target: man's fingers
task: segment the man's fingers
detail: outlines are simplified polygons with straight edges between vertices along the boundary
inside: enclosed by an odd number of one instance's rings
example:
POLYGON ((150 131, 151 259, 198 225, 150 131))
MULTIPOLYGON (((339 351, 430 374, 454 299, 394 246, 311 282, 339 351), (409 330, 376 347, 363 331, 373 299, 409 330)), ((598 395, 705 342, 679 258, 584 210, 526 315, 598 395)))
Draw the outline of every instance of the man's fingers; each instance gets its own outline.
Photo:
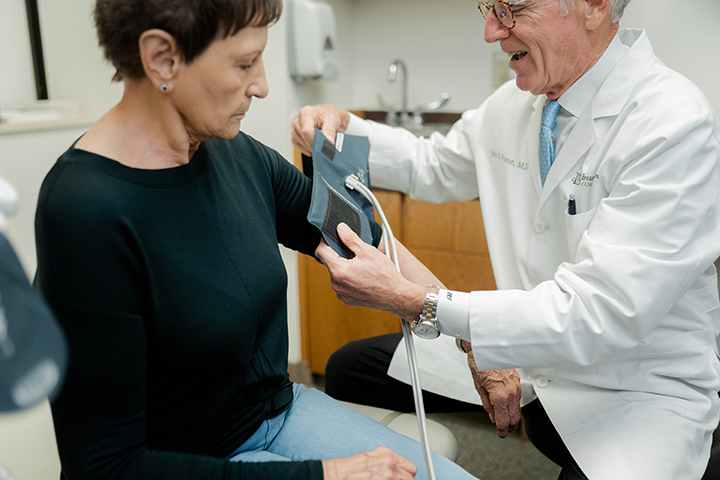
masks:
POLYGON ((292 138, 292 143, 304 154, 308 156, 312 156, 312 150, 314 135, 314 131, 315 125, 321 126, 323 122, 323 118, 316 109, 305 107, 300 112, 293 120, 292 138))
POLYGON ((321 131, 326 138, 334 145, 337 132, 336 128, 332 125, 326 122, 321 128, 321 131))
POLYGON ((520 423, 522 417, 520 409, 520 393, 518 393, 517 399, 509 403, 508 408, 509 419, 511 430, 511 432, 515 431, 520 423))
POLYGON ((498 437, 505 438, 510 432, 510 417, 506 408, 500 408, 495 410, 495 423, 497 431, 498 437))
POLYGON ((346 224, 342 222, 338 224, 337 229, 338 235, 342 242, 352 251, 357 255, 359 254, 364 245, 364 243, 356 233, 346 224))
POLYGON ((339 255, 327 244, 323 238, 316 249, 315 255, 322 263, 326 265, 339 257, 339 255))
POLYGON ((306 155, 312 155, 312 149, 315 130, 316 126, 321 129, 323 134, 330 142, 334 143, 337 132, 345 129, 349 120, 349 113, 331 105, 323 105, 319 106, 307 106, 302 108, 295 119, 293 119, 292 138, 292 142, 300 151, 306 155))
POLYGON ((492 423, 495 424, 495 410, 492 403, 488 393, 484 388, 480 387, 476 384, 476 389, 481 397, 482 405, 488 414, 492 423))

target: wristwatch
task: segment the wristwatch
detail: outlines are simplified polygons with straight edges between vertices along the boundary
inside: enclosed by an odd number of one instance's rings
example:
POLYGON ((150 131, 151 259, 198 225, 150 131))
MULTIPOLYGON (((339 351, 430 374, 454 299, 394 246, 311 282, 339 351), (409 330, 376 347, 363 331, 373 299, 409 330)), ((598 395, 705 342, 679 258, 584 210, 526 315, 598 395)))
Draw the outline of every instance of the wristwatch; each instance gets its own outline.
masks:
POLYGON ((457 348, 460 352, 464 354, 468 354, 468 352, 463 348, 462 343, 462 337, 460 334, 456 334, 455 337, 455 343, 457 348))
POLYGON ((440 327, 437 318, 437 307, 439 296, 439 287, 434 285, 428 285, 426 296, 422 312, 418 319, 413 322, 411 326, 412 331, 420 338, 429 339, 434 339, 440 337, 440 327))

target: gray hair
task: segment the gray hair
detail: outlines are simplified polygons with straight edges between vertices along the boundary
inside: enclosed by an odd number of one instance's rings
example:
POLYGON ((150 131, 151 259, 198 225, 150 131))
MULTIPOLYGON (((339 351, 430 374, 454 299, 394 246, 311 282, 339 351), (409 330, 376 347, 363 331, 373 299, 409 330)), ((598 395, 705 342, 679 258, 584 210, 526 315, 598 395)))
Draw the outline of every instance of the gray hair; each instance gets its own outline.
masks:
MULTIPOLYGON (((610 0, 610 6, 609 11, 611 18, 612 23, 616 23, 620 21, 626 7, 630 2, 630 0, 610 0)), ((561 5, 564 9, 566 13, 575 8, 575 0, 558 0, 561 5)))

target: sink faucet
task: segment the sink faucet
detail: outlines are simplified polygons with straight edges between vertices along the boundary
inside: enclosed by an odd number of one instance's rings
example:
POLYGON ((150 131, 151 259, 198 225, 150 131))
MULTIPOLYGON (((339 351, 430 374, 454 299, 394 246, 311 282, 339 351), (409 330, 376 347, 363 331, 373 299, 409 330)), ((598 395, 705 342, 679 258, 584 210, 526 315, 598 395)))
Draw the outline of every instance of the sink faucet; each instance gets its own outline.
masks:
POLYGON ((408 110, 408 79, 407 68, 403 60, 397 59, 389 66, 388 77, 388 82, 394 82, 397 77, 398 68, 401 69, 403 78, 402 91, 402 105, 399 119, 397 119, 398 123, 402 123, 406 121, 410 118, 410 114, 408 110))
POLYGON ((423 105, 418 104, 415 111, 414 120, 415 127, 418 131, 423 125, 424 121, 423 112, 431 111, 436 110, 442 107, 447 104, 451 97, 450 93, 445 92, 441 94, 441 98, 433 102, 423 105))
POLYGON ((420 130, 423 125, 423 112, 431 111, 441 108, 450 100, 451 96, 447 93, 443 93, 440 99, 424 105, 420 104, 416 105, 413 116, 408 107, 408 78, 407 67, 401 59, 397 59, 390 64, 388 72, 388 81, 392 83, 397 79, 398 70, 401 70, 403 79, 402 88, 402 104, 401 109, 398 113, 393 105, 384 103, 381 95, 378 95, 378 99, 382 107, 388 111, 387 123, 393 125, 402 125, 406 124, 412 120, 415 130, 420 130))

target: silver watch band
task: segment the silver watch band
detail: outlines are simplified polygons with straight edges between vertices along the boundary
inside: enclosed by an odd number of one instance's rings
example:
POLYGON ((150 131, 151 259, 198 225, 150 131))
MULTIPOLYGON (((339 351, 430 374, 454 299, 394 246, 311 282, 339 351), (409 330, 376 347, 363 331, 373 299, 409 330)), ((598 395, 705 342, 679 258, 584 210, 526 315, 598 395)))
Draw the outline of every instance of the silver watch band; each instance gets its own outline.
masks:
POLYGON ((455 337, 455 343, 458 350, 464 354, 465 354, 469 353, 463 348, 462 343, 462 337, 460 334, 456 334, 455 337))
POLYGON ((414 333, 421 338, 430 339, 438 338, 441 334, 439 324, 437 318, 437 308, 439 296, 439 287, 432 285, 428 285, 423 310, 417 319, 412 323, 411 328, 414 333))
POLYGON ((437 323, 437 309, 439 297, 439 287, 435 285, 428 285, 423 310, 419 318, 419 321, 428 321, 433 323, 437 323))

